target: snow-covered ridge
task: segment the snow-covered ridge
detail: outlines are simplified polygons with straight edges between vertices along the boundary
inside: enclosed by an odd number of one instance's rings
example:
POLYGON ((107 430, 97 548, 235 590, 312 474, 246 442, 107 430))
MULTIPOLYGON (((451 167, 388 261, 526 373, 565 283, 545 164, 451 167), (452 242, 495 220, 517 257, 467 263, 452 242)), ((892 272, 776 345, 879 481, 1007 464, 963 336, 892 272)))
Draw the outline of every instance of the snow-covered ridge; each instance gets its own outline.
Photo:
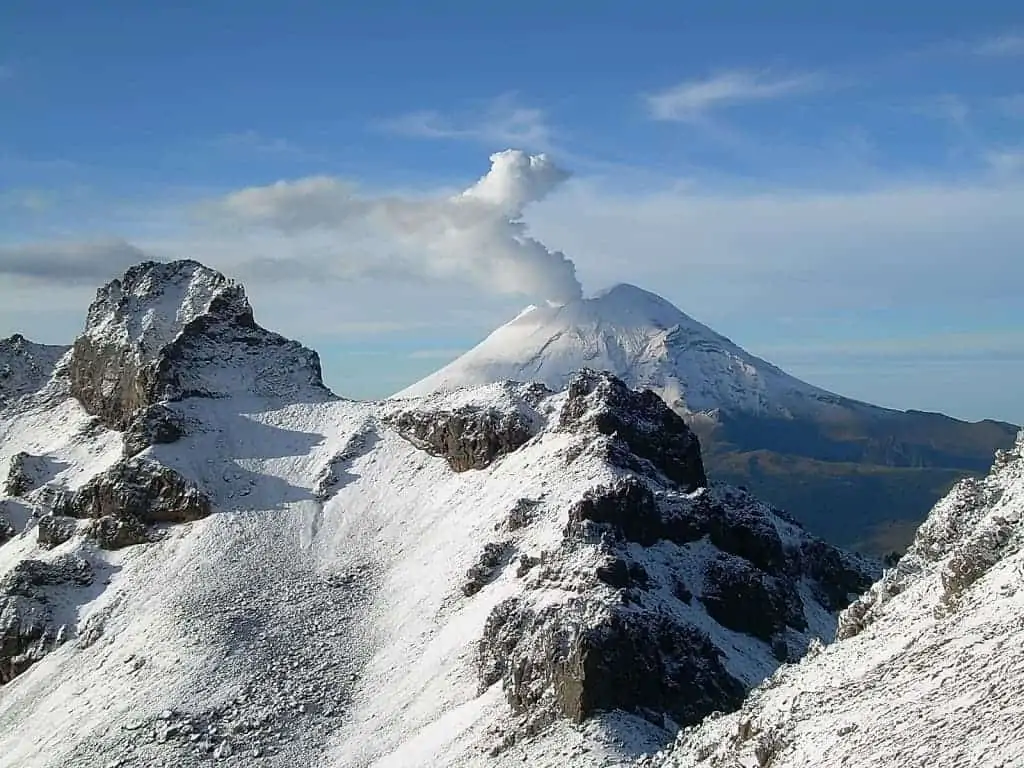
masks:
POLYGON ((0 408, 5 407, 20 397, 37 391, 47 382, 59 360, 69 350, 66 346, 38 344, 30 341, 20 334, 15 334, 0 341, 0 408))
POLYGON ((0 767, 127 764, 189 766, 215 759, 270 766, 395 767, 617 764, 710 712, 738 706, 746 689, 835 628, 836 612, 870 583, 872 566, 810 537, 788 517, 734 488, 707 485, 696 436, 657 396, 634 392, 609 374, 581 373, 561 392, 507 383, 414 400, 359 404, 331 397, 305 379, 312 369, 298 347, 251 324, 251 311, 232 288, 190 262, 143 267, 98 297, 77 358, 56 372, 54 382, 82 366, 111 387, 79 391, 90 407, 60 388, 0 410, 0 470, 13 476, 0 503, 7 539, 0 547, 0 627, 7 684, 0 688, 0 767), (296 361, 291 386, 269 392, 237 385, 239 368, 252 372, 249 344, 278 363, 296 361), (168 295, 182 298, 178 309, 163 304, 168 295))
POLYGON ((1024 764, 1024 734, 1017 711, 1024 680, 1024 631, 1019 618, 1024 610, 1024 527, 1024 436, 1022 432, 1014 449, 1000 452, 987 478, 961 481, 931 512, 904 558, 840 617, 840 641, 812 653, 798 665, 783 668, 760 686, 737 713, 713 719, 683 733, 672 751, 641 761, 639 765, 665 768, 770 766, 777 768, 848 766, 976 766, 981 768, 1024 764))
POLYGON ((454 362, 394 396, 402 398, 505 380, 538 381, 554 389, 562 389, 573 372, 585 367, 608 371, 638 387, 652 388, 681 411, 696 411, 720 409, 783 417, 838 400, 837 396, 796 379, 766 361, 754 357, 723 336, 690 317, 659 296, 631 285, 621 284, 593 297, 562 304, 530 307, 454 362))

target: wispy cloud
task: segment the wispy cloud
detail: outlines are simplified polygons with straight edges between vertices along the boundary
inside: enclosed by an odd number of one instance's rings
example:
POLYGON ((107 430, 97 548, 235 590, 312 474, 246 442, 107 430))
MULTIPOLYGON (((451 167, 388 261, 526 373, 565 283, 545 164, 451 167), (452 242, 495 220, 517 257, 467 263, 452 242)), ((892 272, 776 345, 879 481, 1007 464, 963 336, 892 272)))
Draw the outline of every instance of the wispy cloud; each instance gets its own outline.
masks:
POLYGON ((1008 32, 981 41, 974 48, 975 53, 982 56, 997 57, 1011 57, 1024 56, 1024 32, 1008 32))
POLYGON ((755 102, 761 102, 790 97, 820 89, 826 81, 822 75, 814 73, 802 73, 779 76, 766 71, 732 70, 720 72, 705 79, 688 80, 656 93, 648 94, 644 97, 651 117, 656 120, 686 122, 697 122, 717 110, 755 102))
POLYGON ((390 132, 415 138, 432 139, 466 140, 489 146, 510 146, 532 150, 547 151, 551 149, 553 137, 546 114, 542 109, 521 104, 514 95, 506 94, 471 109, 447 113, 435 110, 416 111, 383 121, 381 127, 390 132))
POLYGON ((310 158, 315 156, 291 140, 277 137, 269 137, 255 130, 244 130, 246 131, 227 133, 215 138, 212 143, 215 147, 228 150, 260 154, 269 154, 299 156, 310 158))

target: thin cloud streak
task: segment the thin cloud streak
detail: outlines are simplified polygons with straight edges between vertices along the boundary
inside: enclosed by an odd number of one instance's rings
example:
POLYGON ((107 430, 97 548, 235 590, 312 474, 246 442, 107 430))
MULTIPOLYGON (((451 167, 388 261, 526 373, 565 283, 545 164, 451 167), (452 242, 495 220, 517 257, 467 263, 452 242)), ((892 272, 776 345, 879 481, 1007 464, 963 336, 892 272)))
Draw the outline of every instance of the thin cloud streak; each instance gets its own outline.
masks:
POLYGON ((720 72, 705 79, 685 81, 659 92, 645 95, 645 99, 650 117, 655 120, 681 122, 698 122, 718 110, 746 104, 786 98, 820 89, 825 83, 824 77, 816 72, 777 76, 765 71, 732 70, 720 72))

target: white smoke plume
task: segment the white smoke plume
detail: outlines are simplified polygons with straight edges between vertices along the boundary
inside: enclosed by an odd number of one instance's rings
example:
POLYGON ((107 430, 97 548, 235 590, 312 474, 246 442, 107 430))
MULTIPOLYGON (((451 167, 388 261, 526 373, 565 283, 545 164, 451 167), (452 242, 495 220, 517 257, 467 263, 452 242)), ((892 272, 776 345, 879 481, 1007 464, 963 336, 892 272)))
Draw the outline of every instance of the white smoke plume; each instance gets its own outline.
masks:
POLYGON ((462 193, 449 198, 362 197, 353 186, 333 177, 314 177, 241 190, 226 197, 218 207, 237 221, 270 227, 293 236, 322 230, 337 234, 337 248, 330 258, 340 260, 346 274, 378 274, 389 271, 442 279, 467 278, 490 291, 564 303, 582 296, 573 262, 560 252, 551 250, 527 234, 522 212, 528 204, 539 201, 570 176, 543 154, 533 155, 511 149, 492 154, 490 171, 462 193), (382 247, 346 250, 346 243, 370 240, 377 239, 382 247))

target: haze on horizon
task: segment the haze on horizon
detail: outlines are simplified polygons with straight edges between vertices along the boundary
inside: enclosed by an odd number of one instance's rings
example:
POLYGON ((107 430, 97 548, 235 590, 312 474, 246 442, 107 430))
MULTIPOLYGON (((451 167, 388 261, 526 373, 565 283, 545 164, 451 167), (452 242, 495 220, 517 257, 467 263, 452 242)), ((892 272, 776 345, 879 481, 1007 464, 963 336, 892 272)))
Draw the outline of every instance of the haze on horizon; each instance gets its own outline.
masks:
POLYGON ((1018 76, 1024 57, 1024 14, 1011 9, 934 7, 927 18, 876 2, 794 18, 787 3, 770 9, 729 4, 693 11, 662 2, 643 11, 594 9, 583 18, 529 0, 510 13, 466 4, 444 10, 389 5, 343 10, 326 3, 300 15, 272 2, 256 4, 242 17, 223 1, 195 10, 145 8, 119 0, 107 0, 53 15, 40 4, 18 3, 4 11, 0 42, 0 336, 18 331, 40 341, 68 343, 79 330, 94 289, 142 258, 195 258, 245 282, 260 322, 319 350, 330 386, 351 397, 386 396, 449 361, 533 301, 566 300, 624 281, 652 290, 761 357, 818 386, 878 404, 1023 423, 1024 413, 1009 384, 1024 375, 1024 331, 1019 310, 1024 248, 1024 96, 1018 76))

